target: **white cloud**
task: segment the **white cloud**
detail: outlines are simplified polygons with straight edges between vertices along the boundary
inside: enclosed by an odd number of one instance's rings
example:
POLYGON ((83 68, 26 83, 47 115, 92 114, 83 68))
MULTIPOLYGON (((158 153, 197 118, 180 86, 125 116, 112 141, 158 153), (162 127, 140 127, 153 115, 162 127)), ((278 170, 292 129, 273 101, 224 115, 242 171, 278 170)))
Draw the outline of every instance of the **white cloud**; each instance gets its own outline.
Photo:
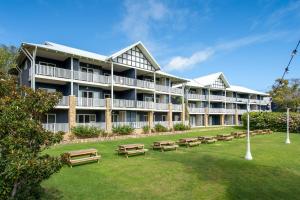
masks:
POLYGON ((190 69, 206 61, 216 54, 218 53, 225 52, 237 49, 246 46, 258 43, 266 42, 269 41, 274 40, 286 35, 289 32, 279 32, 275 33, 270 33, 251 36, 241 38, 221 43, 211 47, 206 48, 203 50, 197 51, 190 56, 185 57, 181 56, 176 56, 170 59, 165 68, 163 68, 167 71, 182 71, 188 69, 190 69))

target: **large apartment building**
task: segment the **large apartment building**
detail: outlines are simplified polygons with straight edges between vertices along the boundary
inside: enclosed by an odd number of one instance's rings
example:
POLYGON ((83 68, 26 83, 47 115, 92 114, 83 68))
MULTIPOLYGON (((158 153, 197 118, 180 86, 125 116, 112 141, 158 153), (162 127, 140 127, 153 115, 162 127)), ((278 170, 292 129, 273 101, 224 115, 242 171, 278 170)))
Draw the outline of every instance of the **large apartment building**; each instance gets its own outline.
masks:
POLYGON ((160 66, 142 43, 138 42, 119 51, 109 56, 101 55, 46 41, 44 44, 22 43, 18 60, 20 71, 20 83, 36 89, 41 89, 51 92, 61 92, 63 97, 53 111, 45 116, 43 123, 45 128, 54 131, 63 131, 67 132, 73 127, 78 125, 95 126, 110 132, 114 126, 129 125, 139 130, 146 125, 152 127, 158 123, 170 128, 177 123, 184 123, 193 126, 226 125, 236 125, 241 123, 240 115, 245 111, 247 101, 251 103, 251 110, 269 110, 270 101, 267 94, 236 86, 230 86, 222 72, 193 80, 181 78, 161 71, 160 66))

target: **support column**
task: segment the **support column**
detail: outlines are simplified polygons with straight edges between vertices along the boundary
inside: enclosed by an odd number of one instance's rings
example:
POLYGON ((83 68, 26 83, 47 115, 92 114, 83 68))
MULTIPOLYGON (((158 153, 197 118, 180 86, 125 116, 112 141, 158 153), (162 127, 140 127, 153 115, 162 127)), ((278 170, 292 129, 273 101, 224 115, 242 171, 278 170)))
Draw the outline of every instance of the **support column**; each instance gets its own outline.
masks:
POLYGON ((238 118, 238 114, 236 110, 235 117, 235 125, 238 126, 239 125, 238 118))
POLYGON ((167 118, 168 122, 169 128, 173 128, 172 115, 172 109, 173 111, 172 106, 172 105, 173 104, 169 103, 169 106, 167 118))
POLYGON ((185 124, 185 122, 186 118, 185 120, 186 116, 185 103, 182 103, 182 107, 181 118, 182 123, 185 124))
POLYGON ((105 115, 106 129, 107 133, 111 133, 112 131, 112 113, 111 104, 111 100, 110 98, 106 98, 106 106, 105 115))
POLYGON ((204 120, 204 126, 207 127, 209 126, 209 119, 208 108, 205 109, 204 120))
POLYGON ((69 98, 69 103, 68 118, 69 126, 69 130, 70 132, 72 128, 76 126, 76 97, 74 95, 70 95, 69 98))
POLYGON ((148 114, 148 121, 150 129, 152 129, 154 126, 154 112, 153 111, 149 111, 148 114))
POLYGON ((225 114, 222 114, 221 117, 221 126, 224 126, 225 124, 225 114))

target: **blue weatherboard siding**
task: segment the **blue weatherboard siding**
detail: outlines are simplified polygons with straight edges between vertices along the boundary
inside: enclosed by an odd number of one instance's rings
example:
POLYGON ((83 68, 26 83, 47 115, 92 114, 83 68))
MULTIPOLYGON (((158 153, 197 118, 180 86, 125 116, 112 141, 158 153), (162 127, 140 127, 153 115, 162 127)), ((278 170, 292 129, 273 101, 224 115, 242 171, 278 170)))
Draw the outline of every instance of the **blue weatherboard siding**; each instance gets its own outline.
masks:
POLYGON ((20 74, 21 78, 21 85, 28 86, 30 86, 29 74, 29 70, 31 65, 31 62, 27 59, 25 59, 21 65, 21 76, 20 74))
POLYGON ((78 110, 77 109, 76 114, 95 114, 96 116, 96 122, 105 122, 105 111, 99 110, 78 110))
POLYGON ((42 88, 54 89, 58 92, 60 92, 64 95, 62 96, 69 96, 70 94, 70 84, 64 85, 57 85, 53 84, 45 83, 36 82, 36 87, 37 89, 42 88))
POLYGON ((117 99, 124 99, 131 100, 135 100, 136 96, 135 98, 135 89, 128 89, 130 90, 120 91, 114 91, 114 98, 117 99))
POLYGON ((56 114, 56 123, 68 123, 68 110, 58 109, 53 110, 52 112, 48 112, 51 113, 56 114))
POLYGON ((154 115, 154 121, 162 121, 162 116, 164 116, 162 115, 167 116, 167 112, 155 112, 154 115))

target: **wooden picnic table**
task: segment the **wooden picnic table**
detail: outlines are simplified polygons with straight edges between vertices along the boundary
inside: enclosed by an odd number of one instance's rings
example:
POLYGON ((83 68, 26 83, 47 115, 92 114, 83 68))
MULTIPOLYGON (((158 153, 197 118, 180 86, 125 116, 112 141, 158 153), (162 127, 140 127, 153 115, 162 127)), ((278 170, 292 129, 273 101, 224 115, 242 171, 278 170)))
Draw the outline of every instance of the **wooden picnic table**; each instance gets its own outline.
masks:
POLYGON ((73 165, 80 164, 88 162, 95 161, 99 162, 99 161, 101 157, 98 153, 97 149, 92 148, 90 149, 86 149, 80 150, 70 151, 66 153, 69 165, 72 167, 73 165))
POLYGON ((198 139, 203 143, 208 144, 215 143, 217 140, 216 141, 215 136, 199 136, 198 139))
POLYGON ((222 141, 231 141, 234 137, 230 134, 218 134, 217 136, 217 140, 222 141))
POLYGON ((119 145, 117 150, 116 150, 118 154, 118 155, 123 154, 128 158, 128 156, 133 155, 144 154, 145 156, 145 153, 149 150, 144 148, 144 144, 127 144, 123 145, 119 145))
POLYGON ((199 138, 183 138, 179 140, 178 143, 180 145, 188 147, 197 146, 199 146, 201 143, 202 142, 197 139, 199 138))
POLYGON ((242 131, 244 132, 232 132, 231 135, 235 137, 233 138, 242 138, 246 137, 246 132, 242 131))
POLYGON ((158 141, 154 142, 152 146, 153 150, 156 149, 158 149, 162 151, 162 152, 166 150, 177 150, 178 146, 179 145, 176 145, 174 141, 158 141))

